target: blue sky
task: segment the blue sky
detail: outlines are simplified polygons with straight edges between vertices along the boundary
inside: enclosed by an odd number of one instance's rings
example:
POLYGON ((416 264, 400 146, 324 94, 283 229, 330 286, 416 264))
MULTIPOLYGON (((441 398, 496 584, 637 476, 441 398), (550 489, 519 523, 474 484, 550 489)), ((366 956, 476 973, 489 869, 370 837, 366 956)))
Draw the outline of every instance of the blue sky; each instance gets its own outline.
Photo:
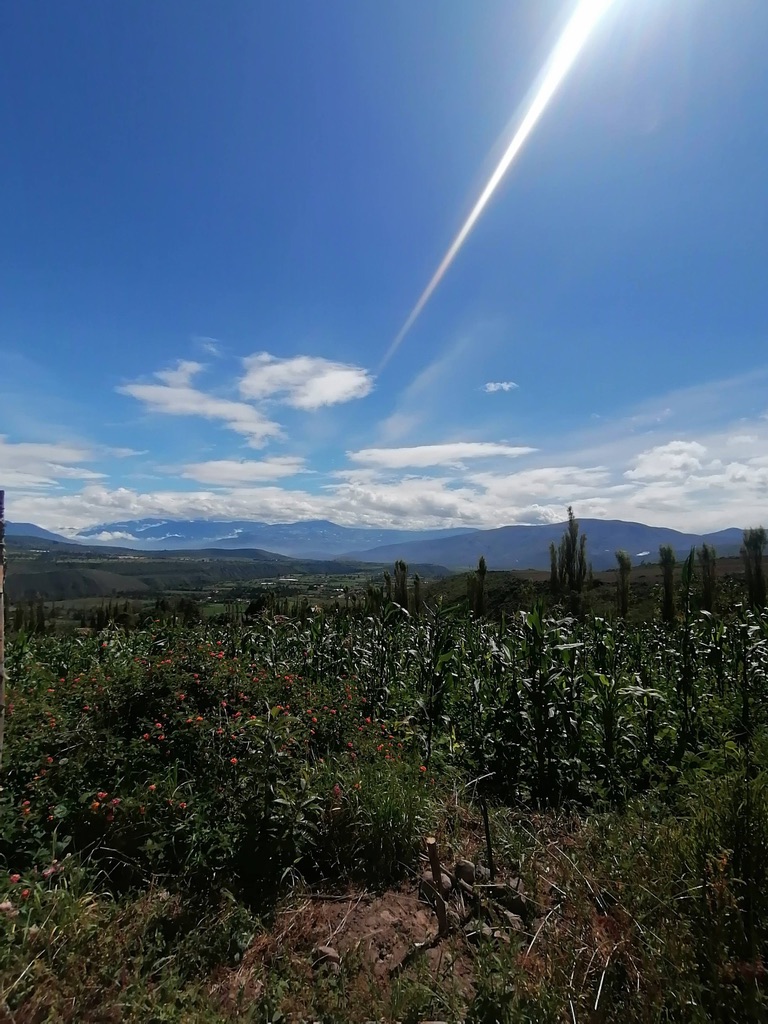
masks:
POLYGON ((761 0, 615 0, 418 321, 389 361, 381 361, 513 134, 542 67, 576 6, 572 0, 279 3, 197 0, 106 4, 101 0, 42 0, 2 7, 0 78, 0 475, 10 517, 70 532, 87 525, 149 515, 290 520, 323 517, 342 523, 426 527, 562 520, 568 502, 583 516, 613 517, 699 530, 764 523, 768 490, 768 197, 768 6, 761 0))

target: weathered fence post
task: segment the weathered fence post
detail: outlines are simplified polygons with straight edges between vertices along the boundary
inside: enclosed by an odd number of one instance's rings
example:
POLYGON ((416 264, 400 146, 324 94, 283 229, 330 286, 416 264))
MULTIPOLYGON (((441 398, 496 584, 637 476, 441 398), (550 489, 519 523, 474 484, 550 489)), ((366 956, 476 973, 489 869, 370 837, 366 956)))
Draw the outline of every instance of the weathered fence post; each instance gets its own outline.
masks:
POLYGON ((439 858, 436 839, 430 836, 426 841, 427 850, 430 864, 435 895, 435 908, 438 921, 439 933, 442 937, 449 932, 449 925, 443 887, 443 873, 439 858))
POLYGON ((5 547, 5 511, 4 507, 5 495, 4 490, 0 490, 0 768, 2 763, 4 740, 6 692, 5 653, 5 618, 4 595, 6 560, 5 547))

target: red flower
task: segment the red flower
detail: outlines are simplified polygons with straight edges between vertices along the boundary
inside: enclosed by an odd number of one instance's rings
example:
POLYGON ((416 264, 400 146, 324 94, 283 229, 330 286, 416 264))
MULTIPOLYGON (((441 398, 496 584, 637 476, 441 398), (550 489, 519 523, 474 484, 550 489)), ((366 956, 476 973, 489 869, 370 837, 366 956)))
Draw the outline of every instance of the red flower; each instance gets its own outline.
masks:
POLYGON ((233 765, 237 765, 238 761, 239 760, 235 757, 233 757, 230 759, 230 763, 233 765))
POLYGON ((18 884, 21 879, 21 874, 15 873, 10 875, 10 882, 13 884, 18 884))

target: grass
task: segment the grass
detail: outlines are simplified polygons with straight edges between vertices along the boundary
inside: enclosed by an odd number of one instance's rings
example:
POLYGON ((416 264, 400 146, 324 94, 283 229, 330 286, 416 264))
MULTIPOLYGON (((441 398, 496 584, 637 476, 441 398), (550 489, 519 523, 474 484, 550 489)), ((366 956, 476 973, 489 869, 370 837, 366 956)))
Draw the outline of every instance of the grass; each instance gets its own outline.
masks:
POLYGON ((741 609, 727 621, 696 615, 672 627, 550 618, 538 607, 500 626, 441 611, 415 620, 390 607, 382 616, 332 615, 278 625, 110 628, 95 636, 15 637, 7 654, 11 684, 0 827, 0 1015, 11 1021, 448 1020, 501 1021, 758 1021, 766 1018, 765 960, 768 953, 768 784, 768 618, 741 609), (435 834, 445 865, 460 857, 487 864, 483 804, 488 805, 493 857, 501 881, 521 878, 525 895, 521 924, 510 932, 503 906, 490 894, 474 910, 461 895, 451 897, 452 933, 429 948, 416 950, 437 928, 431 909, 417 898, 426 835, 435 834), (339 972, 312 967, 314 945, 331 941, 343 953, 339 972), (471 911, 490 933, 477 944, 458 921, 471 911))

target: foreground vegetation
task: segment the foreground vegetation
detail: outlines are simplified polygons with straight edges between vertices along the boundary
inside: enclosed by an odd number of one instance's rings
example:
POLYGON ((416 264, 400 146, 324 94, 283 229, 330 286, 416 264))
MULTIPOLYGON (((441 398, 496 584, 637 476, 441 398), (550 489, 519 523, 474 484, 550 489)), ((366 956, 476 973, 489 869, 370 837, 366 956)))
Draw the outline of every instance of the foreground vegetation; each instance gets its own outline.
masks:
POLYGON ((300 622, 181 626, 163 622, 132 632, 113 626, 89 636, 15 636, 8 652, 9 700, 0 824, 0 1013, 12 1021, 383 1019, 734 1021, 766 1019, 768 793, 768 618, 743 607, 726 621, 692 611, 670 626, 548 617, 540 606, 495 624, 437 609, 414 618, 386 602, 378 615, 321 614, 300 622), (417 901, 420 857, 429 834, 436 835, 446 864, 462 856, 494 868, 500 880, 521 879, 527 895, 506 932, 477 923, 504 912, 478 896, 450 897, 451 934, 416 956, 416 943, 438 930, 431 909, 417 901), (409 935, 412 949, 369 954, 388 919, 394 934, 409 935), (342 951, 341 963, 313 967, 312 947, 330 936, 342 951))

